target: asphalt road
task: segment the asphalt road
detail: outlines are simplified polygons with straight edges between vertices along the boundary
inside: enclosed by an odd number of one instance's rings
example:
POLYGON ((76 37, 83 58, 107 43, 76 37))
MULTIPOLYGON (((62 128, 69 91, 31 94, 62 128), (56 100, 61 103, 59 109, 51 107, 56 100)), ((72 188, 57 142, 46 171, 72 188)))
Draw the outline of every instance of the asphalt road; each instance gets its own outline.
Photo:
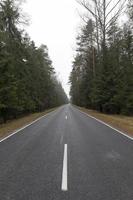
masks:
POLYGON ((133 141, 112 129, 89 117, 79 111, 71 105, 66 105, 46 116, 35 123, 9 138, 0 143, 0 200, 133 200, 133 141))

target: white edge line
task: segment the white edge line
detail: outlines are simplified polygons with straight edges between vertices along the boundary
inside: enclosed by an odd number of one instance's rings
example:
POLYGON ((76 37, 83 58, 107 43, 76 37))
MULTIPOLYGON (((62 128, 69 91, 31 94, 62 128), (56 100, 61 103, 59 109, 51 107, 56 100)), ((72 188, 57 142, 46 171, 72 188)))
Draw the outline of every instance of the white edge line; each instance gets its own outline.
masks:
POLYGON ((64 151, 63 164, 62 178, 62 182, 61 189, 63 191, 67 191, 68 189, 67 176, 67 144, 65 144, 64 147, 64 151))
POLYGON ((121 131, 115 128, 104 122, 103 121, 96 118, 82 111, 77 108, 76 109, 78 110, 82 113, 93 119, 94 119, 99 122, 112 129, 116 131, 117 132, 118 132, 129 139, 133 140, 133 137, 132 137, 121 131))
POLYGON ((12 133, 6 137, 4 137, 4 138, 0 140, 0 143, 4 141, 17 133, 21 131, 35 123, 46 116, 50 114, 55 112, 56 110, 57 112, 58 107, 57 109, 42 116, 33 121, 25 126, 24 126, 21 128, 12 133))

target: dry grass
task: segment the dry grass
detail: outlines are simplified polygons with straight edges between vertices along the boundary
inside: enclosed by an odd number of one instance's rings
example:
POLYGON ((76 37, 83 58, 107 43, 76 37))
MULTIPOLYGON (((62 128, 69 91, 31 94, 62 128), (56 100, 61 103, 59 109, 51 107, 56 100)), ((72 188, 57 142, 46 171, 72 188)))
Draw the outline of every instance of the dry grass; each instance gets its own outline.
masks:
POLYGON ((109 124, 110 126, 111 124, 114 128, 118 128, 117 129, 126 133, 131 136, 133 136, 133 117, 131 117, 120 115, 110 115, 97 112, 97 111, 85 109, 86 108, 77 107, 81 110, 87 113, 92 116, 96 117, 96 118, 101 120, 109 124))
POLYGON ((52 108, 54 109, 50 109, 43 112, 31 114, 27 116, 17 119, 9 121, 5 124, 0 124, 0 138, 3 138, 7 136, 13 132, 14 131, 26 125, 40 117, 50 112, 55 110, 57 108, 52 108))

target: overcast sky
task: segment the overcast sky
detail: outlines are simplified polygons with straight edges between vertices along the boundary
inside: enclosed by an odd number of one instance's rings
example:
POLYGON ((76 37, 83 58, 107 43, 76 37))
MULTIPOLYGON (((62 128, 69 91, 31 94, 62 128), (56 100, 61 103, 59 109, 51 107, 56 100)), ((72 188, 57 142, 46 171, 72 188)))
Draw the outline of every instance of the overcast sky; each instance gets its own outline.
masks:
POLYGON ((31 21, 29 26, 27 27, 26 28, 32 40, 34 40, 37 46, 43 43, 47 45, 49 49, 49 53, 50 57, 53 62, 53 65, 60 79, 67 94, 69 94, 69 90, 68 79, 71 69, 75 46, 75 40, 77 33, 78 28, 80 25, 81 20, 78 13, 79 7, 79 6, 76 1, 77 0, 26 0, 26 3, 24 5, 24 12, 28 13, 29 16, 31 21))

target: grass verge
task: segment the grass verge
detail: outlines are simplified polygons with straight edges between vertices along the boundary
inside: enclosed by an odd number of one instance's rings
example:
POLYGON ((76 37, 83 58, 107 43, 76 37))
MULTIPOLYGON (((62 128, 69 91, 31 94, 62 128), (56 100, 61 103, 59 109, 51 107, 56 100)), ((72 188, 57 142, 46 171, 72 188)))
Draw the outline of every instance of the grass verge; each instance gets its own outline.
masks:
POLYGON ((2 139, 7 136, 9 135, 16 130, 30 123, 40 117, 44 115, 57 109, 58 108, 54 108, 47 110, 43 112, 36 113, 30 114, 27 116, 21 117, 23 118, 16 119, 9 121, 5 124, 0 124, 0 139, 2 139))
POLYGON ((86 113, 96 118, 101 120, 106 123, 119 130, 122 131, 130 136, 132 136, 133 138, 133 117, 124 116, 122 115, 111 115, 105 114, 92 110, 91 110, 84 108, 75 106, 77 107, 77 108, 86 113))

